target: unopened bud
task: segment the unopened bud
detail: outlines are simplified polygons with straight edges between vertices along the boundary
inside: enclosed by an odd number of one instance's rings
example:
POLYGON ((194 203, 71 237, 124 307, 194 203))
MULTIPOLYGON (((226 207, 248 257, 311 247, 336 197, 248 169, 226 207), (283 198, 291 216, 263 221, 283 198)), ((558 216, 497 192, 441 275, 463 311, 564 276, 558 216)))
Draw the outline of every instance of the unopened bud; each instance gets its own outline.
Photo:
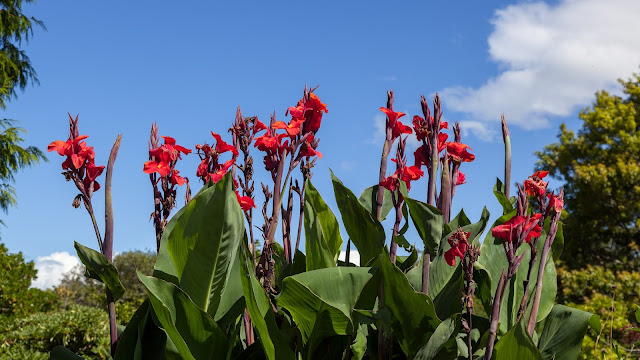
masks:
POLYGON ((80 204, 82 196, 81 194, 78 194, 74 199, 72 202, 72 206, 75 208, 79 208, 81 203, 80 204))

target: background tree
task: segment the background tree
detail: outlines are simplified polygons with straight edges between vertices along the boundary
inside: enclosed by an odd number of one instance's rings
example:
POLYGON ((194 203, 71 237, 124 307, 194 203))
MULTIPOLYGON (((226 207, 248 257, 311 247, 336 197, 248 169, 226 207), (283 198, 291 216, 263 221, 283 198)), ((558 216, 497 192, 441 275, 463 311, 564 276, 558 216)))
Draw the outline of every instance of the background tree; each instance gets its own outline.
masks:
POLYGON ((33 261, 26 262, 23 257, 22 253, 9 253, 5 245, 0 242, 0 322, 2 322, 21 316, 42 311, 48 311, 54 309, 57 305, 57 295, 51 291, 44 291, 34 288, 30 289, 31 283, 36 277, 37 270, 34 267, 33 261))
MULTIPOLYGON (((119 277, 126 291, 121 299, 116 302, 116 306, 118 317, 118 323, 127 324, 135 311, 147 297, 146 291, 136 273, 136 269, 147 275, 151 275, 156 259, 155 252, 130 251, 119 254, 114 257, 114 264, 118 271, 119 277)), ((65 308, 74 304, 100 308, 104 308, 106 304, 104 293, 104 284, 84 276, 84 267, 81 264, 64 275, 60 285, 56 289, 65 308)))
POLYGON ((31 64, 30 59, 23 50, 19 48, 23 41, 28 41, 33 32, 33 27, 38 26, 44 28, 44 24, 39 20, 27 16, 22 13, 22 9, 23 3, 34 3, 34 0, 0 0, 0 107, 5 108, 6 102, 12 97, 16 97, 16 88, 23 90, 30 83, 38 83, 36 73, 31 64))
POLYGON ((567 213, 563 218, 565 225, 565 248, 562 259, 572 259, 565 264, 571 269, 584 268, 587 264, 604 266, 609 268, 638 270, 640 264, 638 253, 640 245, 640 75, 635 74, 628 81, 619 80, 624 92, 623 97, 603 91, 596 93, 596 99, 592 106, 582 111, 579 116, 583 123, 577 134, 561 125, 557 143, 546 146, 543 151, 535 154, 540 158, 535 168, 549 170, 552 176, 564 180, 565 200, 567 213))

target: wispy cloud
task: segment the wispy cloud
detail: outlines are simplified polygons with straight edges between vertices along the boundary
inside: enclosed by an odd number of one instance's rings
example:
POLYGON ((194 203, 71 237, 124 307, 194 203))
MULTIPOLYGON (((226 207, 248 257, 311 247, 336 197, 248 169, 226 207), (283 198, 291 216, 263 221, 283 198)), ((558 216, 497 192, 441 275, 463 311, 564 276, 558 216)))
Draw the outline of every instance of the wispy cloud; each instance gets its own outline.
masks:
POLYGON ((577 108, 589 105, 595 92, 601 89, 616 90, 616 78, 628 78, 632 72, 637 71, 640 58, 640 0, 563 0, 551 5, 541 2, 526 2, 497 10, 492 21, 494 29, 488 40, 490 59, 498 64, 502 71, 479 87, 458 86, 446 88, 440 92, 447 108, 467 115, 467 126, 476 136, 485 134, 485 124, 492 122, 491 127, 500 122, 500 114, 504 112, 508 121, 525 129, 531 129, 549 126, 553 117, 570 116, 577 108))
POLYGON ((35 264, 35 268, 37 271, 37 279, 32 282, 32 287, 43 289, 49 288, 59 285, 64 273, 69 271, 77 265, 79 264, 79 260, 74 256, 66 252, 55 252, 47 256, 37 257, 35 264))

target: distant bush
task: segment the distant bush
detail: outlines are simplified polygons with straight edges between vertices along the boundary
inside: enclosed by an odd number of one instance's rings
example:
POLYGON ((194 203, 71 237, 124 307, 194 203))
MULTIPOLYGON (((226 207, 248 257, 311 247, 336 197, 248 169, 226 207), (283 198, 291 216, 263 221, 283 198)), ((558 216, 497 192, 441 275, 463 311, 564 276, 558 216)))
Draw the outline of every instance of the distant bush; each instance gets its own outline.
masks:
MULTIPOLYGON (((640 333, 626 329, 638 326, 635 315, 636 305, 640 305, 640 295, 639 291, 640 273, 627 271, 613 271, 600 266, 589 265, 584 269, 568 271, 565 267, 558 267, 559 291, 559 303, 564 303, 570 306, 599 315, 604 329, 598 343, 599 357, 603 351, 607 359, 617 359, 616 351, 610 348, 610 330, 613 326, 613 339, 619 347, 619 353, 623 359, 627 353, 624 349, 631 350, 633 346, 640 338, 640 333), (612 300, 615 289, 615 303, 612 323, 611 318, 607 319, 611 312, 612 300)), ((582 359, 595 359, 594 347, 597 335, 593 330, 589 330, 584 340, 580 357, 582 359)), ((635 350, 633 356, 629 355, 629 358, 638 358, 640 351, 635 350)))
POLYGON ((56 312, 34 314, 2 323, 0 330, 0 359, 48 359, 49 353, 54 346, 63 345, 77 354, 88 359, 107 359, 109 346, 108 339, 108 323, 106 311, 100 309, 72 304, 68 309, 56 312))

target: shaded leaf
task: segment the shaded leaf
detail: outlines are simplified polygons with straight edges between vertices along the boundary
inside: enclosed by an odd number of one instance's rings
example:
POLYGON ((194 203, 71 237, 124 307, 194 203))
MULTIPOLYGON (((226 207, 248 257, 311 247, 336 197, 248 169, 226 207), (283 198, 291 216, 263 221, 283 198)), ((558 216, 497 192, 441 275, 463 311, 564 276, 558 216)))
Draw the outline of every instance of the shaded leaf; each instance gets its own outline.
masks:
POLYGON ((306 267, 308 271, 313 270, 330 267, 334 267, 341 250, 343 241, 340 234, 339 224, 334 215, 310 181, 308 179, 305 193, 304 208, 304 222, 306 245, 306 267))
MULTIPOLYGON (((358 200, 363 207, 368 211, 375 217, 377 208, 377 196, 379 185, 375 185, 365 189, 361 194, 358 200)), ((383 203, 381 215, 381 219, 385 219, 388 214, 393 207, 391 196, 391 192, 385 188, 384 190, 383 203)))
POLYGON ((538 347, 544 359, 567 360, 573 360, 577 358, 580 352, 583 340, 592 318, 597 316, 591 313, 562 305, 555 305, 547 317, 541 322, 537 324, 536 328, 540 334, 538 343, 538 347))
POLYGON ((98 280, 104 283, 111 292, 115 301, 121 298, 125 291, 125 290, 118 276, 117 270, 113 265, 103 254, 82 245, 77 242, 74 242, 74 246, 81 261, 86 268, 88 273, 85 276, 98 280))

